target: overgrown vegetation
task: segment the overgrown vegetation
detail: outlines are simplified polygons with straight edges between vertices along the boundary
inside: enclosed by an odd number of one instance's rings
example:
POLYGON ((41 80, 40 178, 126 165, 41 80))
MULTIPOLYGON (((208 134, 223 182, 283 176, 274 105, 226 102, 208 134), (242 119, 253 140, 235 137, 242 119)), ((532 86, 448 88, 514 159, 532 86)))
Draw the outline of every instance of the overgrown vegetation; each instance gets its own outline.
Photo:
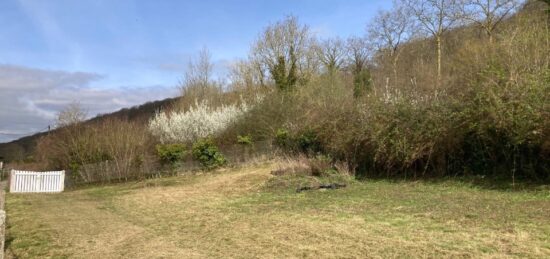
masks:
MULTIPOLYGON (((483 175, 499 178, 545 181, 550 180, 548 129, 549 60, 550 56, 548 22, 544 13, 544 5, 533 1, 527 2, 515 16, 509 17, 520 4, 508 1, 493 12, 504 21, 492 24, 490 35, 477 36, 478 28, 460 15, 463 10, 449 1, 444 10, 455 14, 447 13, 447 31, 436 31, 433 36, 412 35, 415 26, 424 26, 416 20, 405 17, 407 8, 396 2, 396 9, 388 14, 381 14, 369 31, 369 36, 377 37, 377 51, 366 61, 373 79, 371 87, 358 99, 353 57, 331 55, 333 62, 322 62, 321 71, 332 71, 335 64, 342 64, 337 71, 311 77, 291 94, 284 91, 274 91, 258 109, 249 113, 242 123, 255 129, 256 137, 273 137, 278 146, 290 151, 309 154, 324 153, 338 160, 347 161, 357 174, 368 176, 411 177, 458 175, 483 175), (434 37, 439 45, 434 53, 425 51, 434 37), (385 32, 376 31, 380 26, 389 27, 385 32)), ((469 15, 483 3, 477 2, 468 7, 469 15)))
POLYGON ((64 127, 54 134, 47 135, 40 140, 36 148, 37 159, 45 163, 44 167, 52 169, 68 169, 71 173, 72 181, 76 183, 105 182, 142 178, 149 174, 155 160, 150 152, 155 148, 149 134, 141 125, 132 122, 121 120, 107 120, 94 124, 85 126, 77 122, 64 127))
POLYGON ((345 163, 357 176, 410 178, 478 175, 507 179, 513 183, 519 180, 550 182, 550 119, 548 94, 550 90, 550 38, 547 4, 541 1, 505 0, 494 6, 492 1, 446 1, 394 0, 394 9, 381 12, 369 23, 364 37, 318 39, 297 17, 290 16, 267 26, 252 45, 249 58, 235 63, 232 68, 229 82, 213 79, 210 55, 206 49, 190 62, 182 84, 182 95, 175 106, 159 111, 149 122, 148 126, 113 121, 85 127, 67 126, 41 139, 33 159, 50 167, 71 169, 81 178, 90 179, 81 169, 90 164, 116 164, 113 178, 127 179, 146 164, 153 165, 158 161, 174 163, 182 154, 173 150, 155 151, 156 143, 194 146, 193 157, 209 169, 223 164, 221 154, 213 151, 238 143, 245 146, 252 141, 272 141, 279 149, 294 155, 304 154, 310 157, 322 156, 329 157, 332 163, 345 163))

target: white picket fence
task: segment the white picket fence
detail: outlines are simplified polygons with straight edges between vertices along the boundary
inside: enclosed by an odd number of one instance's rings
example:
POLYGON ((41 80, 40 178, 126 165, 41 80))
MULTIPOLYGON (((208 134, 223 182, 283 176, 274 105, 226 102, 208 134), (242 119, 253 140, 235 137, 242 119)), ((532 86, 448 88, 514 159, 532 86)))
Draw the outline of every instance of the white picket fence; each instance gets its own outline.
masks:
POLYGON ((11 170, 10 179, 10 192, 15 193, 49 193, 62 192, 64 189, 65 171, 36 172, 31 171, 27 171, 11 170))

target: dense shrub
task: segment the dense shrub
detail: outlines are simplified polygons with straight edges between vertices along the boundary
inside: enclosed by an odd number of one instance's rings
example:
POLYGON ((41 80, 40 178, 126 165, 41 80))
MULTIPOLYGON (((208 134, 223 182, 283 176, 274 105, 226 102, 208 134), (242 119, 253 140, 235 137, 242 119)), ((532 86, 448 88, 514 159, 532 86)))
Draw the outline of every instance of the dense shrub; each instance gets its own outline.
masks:
POLYGON ((160 144, 156 146, 157 154, 161 161, 165 164, 169 164, 173 165, 181 161, 186 157, 188 153, 186 149, 186 146, 182 144, 160 144))
POLYGON ((453 53, 447 53, 447 62, 457 66, 444 72, 442 83, 438 86, 432 71, 424 70, 425 66, 414 62, 427 62, 419 57, 423 41, 410 43, 407 50, 402 53, 402 63, 397 68, 399 84, 389 84, 386 76, 393 69, 381 60, 373 70, 374 84, 371 92, 360 98, 351 99, 353 84, 343 78, 339 80, 315 80, 299 89, 291 99, 289 109, 294 112, 278 125, 285 125, 285 130, 278 130, 275 135, 275 142, 279 147, 294 150, 312 149, 307 147, 318 147, 324 153, 334 158, 346 161, 359 173, 371 176, 395 176, 410 177, 478 174, 489 175, 493 178, 524 179, 543 181, 550 181, 548 141, 549 131, 548 94, 550 90, 549 76, 550 72, 549 62, 550 50, 547 46, 548 30, 540 16, 520 14, 504 26, 497 38, 502 40, 488 44, 486 39, 471 37, 466 41, 449 39, 453 53))
POLYGON ((296 137, 296 145, 299 151, 303 153, 311 154, 315 154, 321 152, 322 150, 321 144, 315 131, 311 130, 306 130, 300 134, 296 137))
POLYGON ((494 176, 503 171, 509 171, 514 178, 526 178, 538 180, 550 180, 550 172, 548 168, 548 157, 544 157, 543 150, 545 138, 545 132, 548 128, 547 109, 548 101, 546 96, 550 90, 550 85, 548 81, 544 82, 545 75, 541 74, 531 79, 528 74, 519 82, 511 82, 506 75, 510 73, 506 68, 490 65, 482 74, 483 78, 476 83, 471 99, 462 111, 463 121, 467 127, 463 138, 462 147, 463 154, 460 160, 467 170, 494 176))
POLYGON ((280 148, 287 149, 291 149, 291 144, 292 146, 290 134, 288 130, 284 129, 277 129, 274 139, 275 144, 280 148))
POLYGON ((147 131, 141 125, 123 120, 106 120, 98 123, 80 124, 72 125, 62 128, 51 134, 45 136, 38 141, 36 152, 36 157, 44 166, 46 170, 59 169, 70 169, 75 182, 107 182, 115 180, 124 180, 145 177, 149 172, 152 161, 151 154, 154 147, 147 131))
POLYGON ((274 138, 274 141, 277 146, 285 151, 293 153, 312 154, 316 154, 322 151, 321 144, 317 136, 315 131, 311 130, 306 130, 301 133, 295 134, 290 134, 289 130, 283 129, 278 129, 274 138))
POLYGON ((286 129, 278 129, 275 134, 274 141, 277 146, 282 149, 286 151, 297 153, 307 154, 312 155, 322 152, 321 143, 319 140, 316 132, 310 129, 304 130, 303 132, 296 134, 292 134, 286 129))
POLYGON ((202 139, 198 141, 193 145, 192 150, 192 154, 195 159, 200 162, 203 168, 209 170, 225 165, 228 162, 210 137, 206 139, 202 139))

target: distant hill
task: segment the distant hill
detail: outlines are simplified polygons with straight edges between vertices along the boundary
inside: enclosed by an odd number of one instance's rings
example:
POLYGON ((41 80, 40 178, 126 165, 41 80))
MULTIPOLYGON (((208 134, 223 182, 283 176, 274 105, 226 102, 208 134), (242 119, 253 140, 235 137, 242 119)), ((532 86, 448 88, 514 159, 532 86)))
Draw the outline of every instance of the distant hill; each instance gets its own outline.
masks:
MULTIPOLYGON (((169 98, 162 100, 149 102, 129 108, 124 108, 115 112, 107 114, 101 114, 83 123, 93 123, 112 118, 133 121, 144 124, 159 110, 169 106, 175 102, 179 98, 169 98)), ((0 143, 0 159, 7 162, 12 161, 23 160, 31 155, 36 145, 36 141, 42 136, 48 134, 48 132, 42 132, 30 136, 26 136, 16 140, 6 143, 0 143)), ((53 133, 56 130, 52 130, 53 133)))

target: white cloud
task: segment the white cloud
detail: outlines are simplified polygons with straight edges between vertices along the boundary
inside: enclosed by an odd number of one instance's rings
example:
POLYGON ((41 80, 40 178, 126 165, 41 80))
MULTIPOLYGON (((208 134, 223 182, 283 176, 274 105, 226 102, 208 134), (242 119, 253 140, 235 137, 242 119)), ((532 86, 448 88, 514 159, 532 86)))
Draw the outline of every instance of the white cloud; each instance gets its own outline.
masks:
POLYGON ((141 87, 123 87, 109 88, 96 86, 103 77, 93 73, 57 71, 38 69, 9 65, 0 65, 0 142, 8 141, 23 136, 18 134, 24 134, 38 131, 52 125, 58 112, 72 102, 79 102, 91 117, 101 113, 108 113, 124 108, 144 103, 148 101, 164 99, 176 95, 177 91, 174 87, 155 86, 141 87))
POLYGON ((52 89, 62 87, 78 87, 87 86, 90 82, 101 79, 101 75, 90 73, 57 71, 37 69, 11 65, 4 65, 0 64, 0 90, 5 91, 39 90, 46 89, 52 89))

